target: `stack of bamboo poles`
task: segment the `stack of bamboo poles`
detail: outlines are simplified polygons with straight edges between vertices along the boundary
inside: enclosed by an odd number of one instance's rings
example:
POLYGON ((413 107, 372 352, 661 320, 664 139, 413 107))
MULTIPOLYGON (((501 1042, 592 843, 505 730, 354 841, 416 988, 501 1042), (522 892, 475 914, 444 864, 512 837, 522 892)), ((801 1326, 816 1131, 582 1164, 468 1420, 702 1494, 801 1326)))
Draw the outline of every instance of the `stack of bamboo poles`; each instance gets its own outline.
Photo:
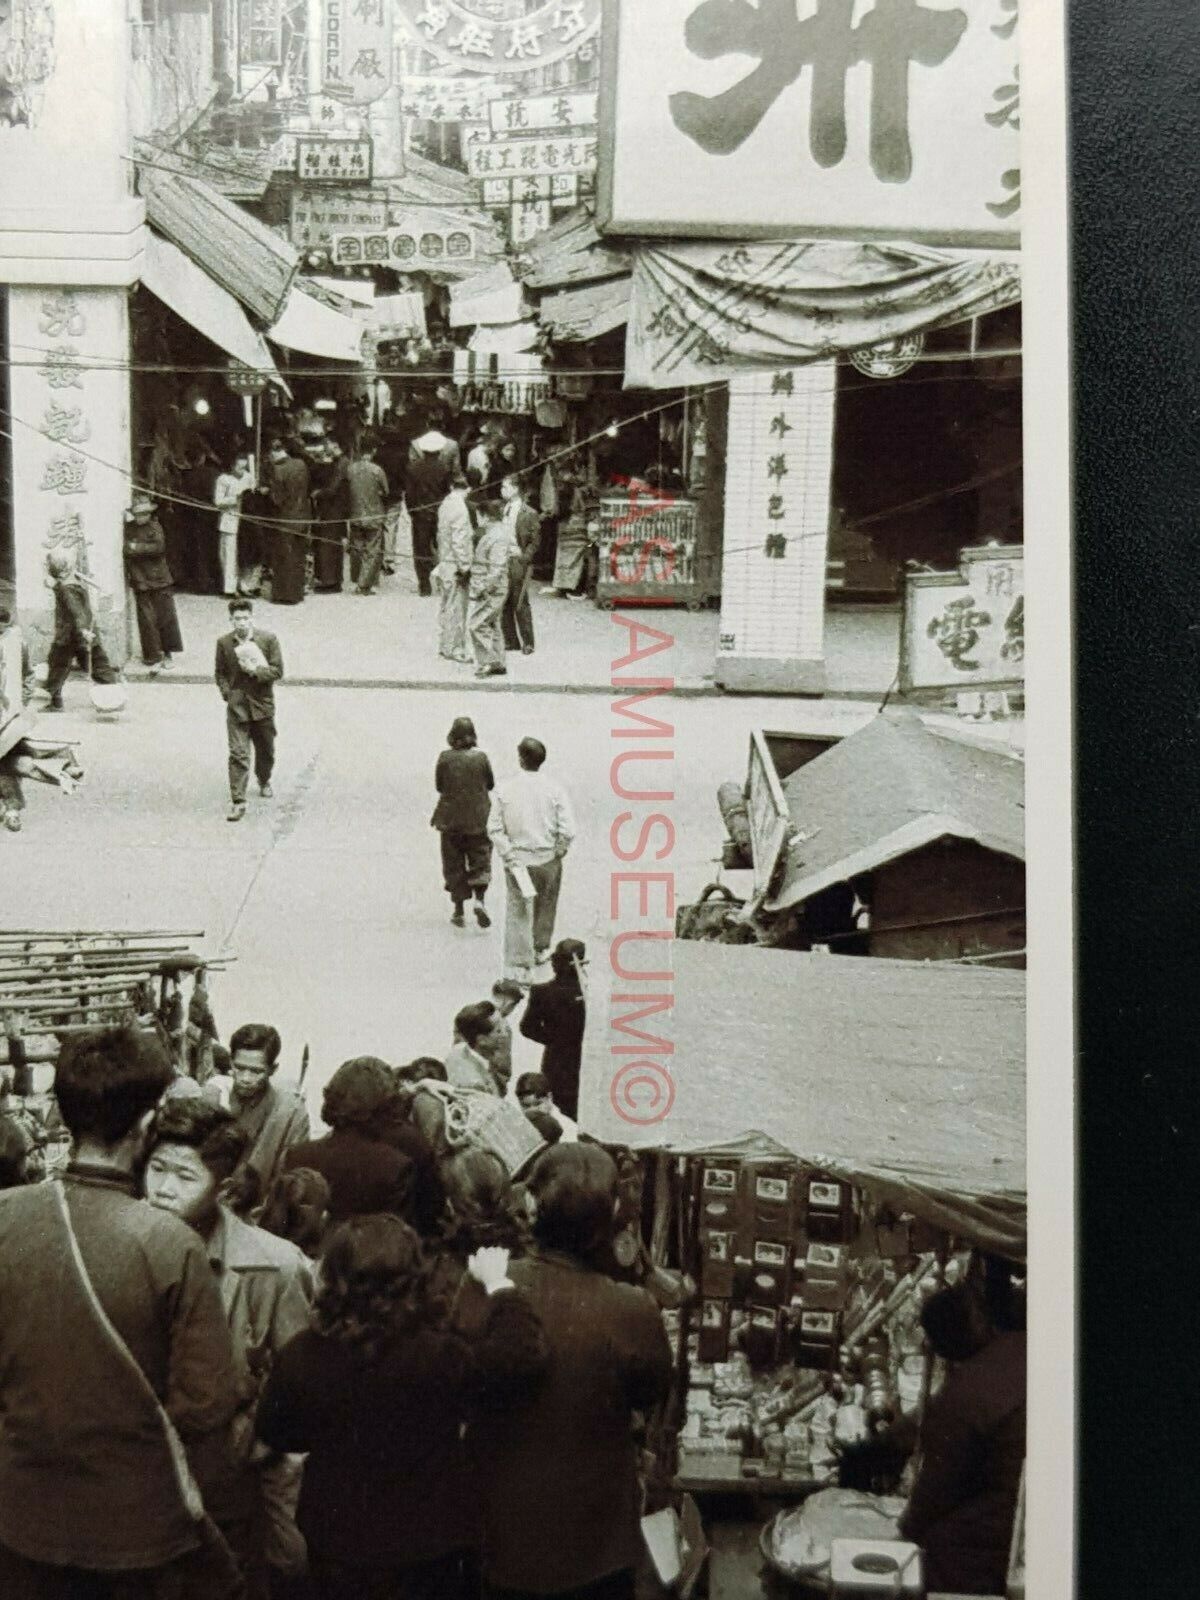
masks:
POLYGON ((168 1038, 177 1067, 183 1068, 189 1009, 194 1012, 198 999, 207 1010, 206 979, 208 971, 224 966, 228 958, 202 959, 195 947, 204 933, 146 928, 142 930, 0 930, 0 1073, 13 1093, 26 1094, 33 1066, 55 1061, 62 1039, 76 1032, 130 1021, 161 1028, 168 1038), (181 985, 185 976, 192 979, 192 1006, 185 1005, 181 985))

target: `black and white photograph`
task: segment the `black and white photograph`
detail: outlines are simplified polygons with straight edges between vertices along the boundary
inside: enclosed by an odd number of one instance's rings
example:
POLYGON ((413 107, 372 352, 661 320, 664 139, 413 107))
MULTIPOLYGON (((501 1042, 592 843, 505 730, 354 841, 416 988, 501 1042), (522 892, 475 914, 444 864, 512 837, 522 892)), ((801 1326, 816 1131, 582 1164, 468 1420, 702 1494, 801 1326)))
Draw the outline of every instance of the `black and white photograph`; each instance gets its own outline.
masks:
POLYGON ((1070 1045, 1039 1053, 1037 986, 1070 949, 1046 904, 1070 846, 1040 834, 1068 781, 1062 596, 1069 549, 1049 366, 1067 218, 1054 212, 1063 109, 1061 5, 1001 0, 0 0, 0 1195, 0 1600, 1067 1600, 1071 1492, 1069 1333, 1039 1359, 1026 1302, 1070 1304, 1045 1274, 1052 1219, 1070 1244, 1070 1185, 1032 1167, 1070 1142, 1070 1045))

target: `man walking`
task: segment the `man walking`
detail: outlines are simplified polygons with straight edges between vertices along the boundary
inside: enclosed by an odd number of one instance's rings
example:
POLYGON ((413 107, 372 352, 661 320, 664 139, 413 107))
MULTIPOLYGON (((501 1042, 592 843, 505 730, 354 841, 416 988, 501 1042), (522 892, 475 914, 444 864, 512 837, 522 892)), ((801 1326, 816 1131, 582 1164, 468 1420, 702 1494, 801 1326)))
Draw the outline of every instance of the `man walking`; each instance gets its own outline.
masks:
POLYGON ((128 582, 134 596, 143 661, 153 676, 171 668, 174 654, 181 652, 183 647, 175 604, 172 573, 167 563, 165 533, 156 515, 154 503, 147 495, 135 495, 131 510, 127 516, 124 538, 124 553, 128 582))
POLYGON ((541 522, 536 512, 524 502, 518 475, 509 473, 502 480, 500 489, 504 507, 504 522, 509 535, 508 573, 509 585, 502 616, 502 624, 505 650, 531 655, 534 650, 534 630, 529 594, 531 568, 541 536, 541 522))
POLYGON ((62 690, 77 654, 84 653, 90 662, 92 681, 100 685, 112 685, 120 680, 97 636, 91 603, 84 580, 77 571, 72 556, 62 552, 51 552, 47 558, 48 585, 54 594, 55 630, 49 653, 44 688, 49 698, 45 709, 52 712, 63 711, 62 690))
POLYGON ((278 639, 272 634, 254 627, 252 601, 239 597, 228 604, 233 629, 217 641, 215 680, 226 704, 231 804, 226 818, 234 823, 244 818, 251 754, 253 749, 256 776, 263 798, 271 798, 276 738, 274 684, 283 678, 284 666, 278 639))
POLYGON ((575 822, 565 789, 542 772, 547 753, 543 742, 526 736, 517 747, 521 773, 497 787, 487 829, 505 869, 507 897, 504 942, 505 976, 531 983, 534 966, 546 962, 552 942, 563 861, 575 836, 575 822))
POLYGON ((359 595, 369 595, 376 592, 383 560, 384 525, 389 490, 387 476, 375 460, 377 446, 373 438, 365 435, 358 452, 348 469, 350 508, 350 579, 359 595))
POLYGON ((433 581, 439 596, 439 653, 443 658, 468 665, 473 660, 467 648, 467 625, 468 591, 474 552, 474 526, 467 496, 467 480, 463 474, 455 474, 449 491, 437 512, 437 546, 438 562, 433 574, 433 581))
POLYGON ((224 1600, 241 1592, 232 1557, 206 1511, 227 1493, 234 1466, 228 1430, 241 1398, 231 1342, 218 1291, 199 1239, 179 1219, 155 1210, 135 1196, 154 1108, 173 1077, 170 1062, 156 1038, 131 1027, 74 1034, 61 1045, 54 1086, 58 1109, 73 1141, 73 1157, 62 1182, 29 1185, 6 1194, 0 1209, 0 1365, 4 1373, 4 1425, 0 1430, 0 1593, 8 1600, 147 1600, 185 1594, 224 1600))
POLYGON ((501 508, 494 502, 486 502, 480 509, 483 530, 475 547, 468 590, 468 629, 477 666, 475 677, 482 679, 506 674, 501 618, 509 588, 508 556, 510 539, 502 518, 501 508))

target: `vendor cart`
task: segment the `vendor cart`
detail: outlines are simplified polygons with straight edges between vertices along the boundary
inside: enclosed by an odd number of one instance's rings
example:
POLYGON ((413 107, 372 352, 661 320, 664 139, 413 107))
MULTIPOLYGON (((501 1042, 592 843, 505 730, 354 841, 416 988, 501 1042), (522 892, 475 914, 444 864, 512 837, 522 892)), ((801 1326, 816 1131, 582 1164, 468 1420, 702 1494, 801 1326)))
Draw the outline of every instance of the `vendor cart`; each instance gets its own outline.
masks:
POLYGON ((602 609, 611 609, 624 603, 680 605, 697 612, 720 593, 715 574, 703 574, 697 559, 698 508, 695 502, 635 488, 603 494, 600 499, 596 604, 602 609))

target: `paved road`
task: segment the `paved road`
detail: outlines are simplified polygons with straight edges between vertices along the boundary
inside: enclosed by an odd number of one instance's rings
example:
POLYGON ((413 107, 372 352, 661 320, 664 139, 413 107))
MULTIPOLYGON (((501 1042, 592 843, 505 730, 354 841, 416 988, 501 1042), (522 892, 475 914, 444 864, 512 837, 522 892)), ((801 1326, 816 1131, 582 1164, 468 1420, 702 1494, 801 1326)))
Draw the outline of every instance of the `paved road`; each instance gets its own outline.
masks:
MULTIPOLYGON (((54 726, 82 737, 87 779, 74 798, 31 784, 23 833, 0 834, 1 912, 5 926, 159 926, 204 930, 210 951, 227 944, 238 959, 213 985, 215 1016, 225 1036, 242 1020, 273 1020, 284 1035, 286 1064, 293 1071, 306 1041, 311 1045, 311 1097, 343 1058, 367 1052, 397 1061, 446 1052, 455 1009, 485 995, 500 969, 499 930, 451 929, 432 828, 432 767, 453 714, 472 714, 500 778, 515 768, 515 743, 526 732, 542 737, 577 806, 580 834, 565 873, 558 929, 598 944, 610 934, 611 822, 627 806, 610 791, 609 769, 614 749, 612 705, 601 697, 369 690, 280 690, 280 761, 273 803, 252 798, 245 822, 226 823, 224 721, 215 689, 175 684, 134 685, 124 720, 107 726, 92 722, 81 680, 67 690, 69 710, 54 726)), ((724 699, 677 701, 666 715, 675 728, 672 765, 646 767, 648 786, 676 789, 669 810, 678 836, 672 860, 681 903, 693 898, 712 875, 723 831, 714 797, 719 782, 743 774, 750 726, 852 728, 857 717, 844 706, 724 699)), ((622 899, 621 927, 638 926, 634 897, 622 899)), ((663 926, 658 895, 643 926, 663 926)), ((603 984, 604 950, 597 948, 592 978, 603 984)), ((503 886, 492 894, 498 925, 503 886)))

